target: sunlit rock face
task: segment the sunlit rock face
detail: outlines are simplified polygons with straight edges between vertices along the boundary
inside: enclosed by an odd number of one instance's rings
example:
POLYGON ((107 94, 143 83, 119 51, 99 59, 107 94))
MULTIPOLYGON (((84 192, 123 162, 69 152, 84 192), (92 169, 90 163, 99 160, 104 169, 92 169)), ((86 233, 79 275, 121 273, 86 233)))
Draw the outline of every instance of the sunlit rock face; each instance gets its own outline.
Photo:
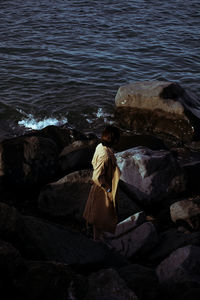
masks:
POLYGON ((121 171, 121 179, 124 183, 124 187, 128 192, 141 201, 142 204, 146 206, 150 206, 154 203, 158 203, 165 199, 171 195, 175 195, 185 190, 185 177, 183 172, 174 158, 170 151, 164 150, 151 150, 145 147, 137 147, 121 152, 117 153, 116 156, 118 165, 121 171))
POLYGON ((120 87, 116 95, 115 102, 116 106, 115 117, 121 126, 132 131, 142 133, 147 133, 163 134, 172 136, 177 139, 187 142, 192 140, 194 137, 198 136, 199 120, 200 113, 199 108, 200 100, 190 93, 185 91, 182 87, 175 83, 159 81, 151 82, 145 81, 147 82, 137 82, 126 85, 120 87))

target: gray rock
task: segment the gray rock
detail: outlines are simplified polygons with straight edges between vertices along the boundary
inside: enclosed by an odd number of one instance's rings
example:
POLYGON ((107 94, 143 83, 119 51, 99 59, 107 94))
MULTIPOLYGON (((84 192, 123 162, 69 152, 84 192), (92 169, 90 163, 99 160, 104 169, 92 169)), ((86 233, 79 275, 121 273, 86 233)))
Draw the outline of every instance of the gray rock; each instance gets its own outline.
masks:
MULTIPOLYGON (((71 217, 75 219, 80 221, 82 218, 82 216, 89 193, 91 186, 92 170, 81 170, 69 174, 64 177, 56 182, 47 185, 41 190, 38 201, 39 209, 49 215, 54 216, 62 216, 71 217)), ((118 213, 120 221, 137 212, 141 210, 139 206, 134 203, 119 187, 118 208, 118 213)))
POLYGON ((91 186, 92 170, 81 170, 69 174, 61 179, 53 183, 47 185, 41 190, 38 201, 39 205, 39 209, 47 214, 54 216, 71 216, 79 221, 82 217, 83 211, 88 197, 91 186))
POLYGON ((196 229, 200 229, 200 199, 192 200, 183 200, 176 202, 170 206, 170 210, 171 218, 173 222, 178 222, 176 221, 182 220, 186 221, 191 227, 196 229))
POLYGON ((136 300, 138 299, 134 292, 130 289, 127 286, 123 279, 119 277, 118 273, 114 270, 112 269, 108 269, 106 270, 102 270, 89 276, 89 290, 84 300, 92 300, 90 299, 99 300, 136 300))
POLYGON ((92 168, 91 161, 97 144, 97 140, 89 140, 85 141, 78 141, 74 142, 69 146, 65 147, 62 151, 59 157, 59 164, 62 171, 66 173, 71 173, 71 172, 83 169, 87 169, 92 168))
POLYGON ((41 184, 47 182, 53 178, 58 170, 58 164, 57 166, 58 156, 58 148, 52 140, 46 138, 33 136, 28 137, 26 136, 19 137, 6 140, 2 141, 0 144, 0 176, 4 177, 4 182, 8 185, 17 185, 18 187, 21 185, 28 185, 41 184))
POLYGON ((184 174, 182 170, 179 166, 172 154, 168 151, 164 150, 154 150, 154 151, 144 147, 137 147, 121 152, 117 153, 116 156, 118 165, 121 171, 121 180, 127 183, 125 187, 127 191, 141 201, 142 204, 147 206, 153 203, 157 203, 170 196, 171 195, 175 195, 185 190, 185 178, 184 174))
POLYGON ((120 276, 120 277, 124 279, 128 287, 135 292, 137 296, 140 300, 144 300, 148 299, 150 300, 154 300, 158 294, 159 286, 158 278, 154 269, 148 268, 141 265, 133 264, 129 265, 131 266, 126 266, 119 269, 118 272, 120 276))
POLYGON ((130 216, 135 214, 141 211, 142 210, 140 206, 139 205, 135 203, 136 202, 124 192, 119 183, 118 192, 118 205, 117 203, 118 218, 119 222, 120 222, 124 220, 130 216))
POLYGON ((160 284, 162 285, 163 289, 169 289, 174 290, 177 294, 178 290, 180 292, 181 288, 186 288, 188 289, 194 287, 200 287, 200 247, 199 247, 189 245, 184 247, 180 248, 175 251, 168 257, 157 267, 156 272, 159 279, 160 284))
POLYGON ((191 141, 195 134, 194 122, 198 130, 199 123, 198 120, 200 115, 199 110, 199 99, 193 95, 185 91, 182 87, 175 83, 160 81, 151 82, 145 81, 147 82, 136 82, 120 87, 115 98, 116 108, 117 106, 115 115, 120 124, 125 127, 134 131, 142 133, 146 132, 161 133, 173 136, 184 141, 191 141))
POLYGON ((8 239, 17 235, 18 235, 19 232, 22 231, 24 224, 22 216, 19 213, 16 208, 10 206, 4 203, 0 203, 0 235, 7 238, 8 239))
POLYGON ((102 243, 91 240, 79 233, 68 229, 62 226, 52 224, 44 221, 38 218, 30 217, 24 217, 25 227, 27 235, 26 244, 23 250, 25 254, 29 259, 36 260, 55 261, 71 265, 75 264, 80 265, 86 265, 88 264, 93 265, 103 263, 107 258, 109 256, 110 250, 102 243))
POLYGON ((142 255, 142 256, 149 252, 156 244, 158 242, 158 238, 156 230, 154 226, 151 222, 147 222, 135 228, 120 235, 115 238, 107 239, 106 242, 111 248, 118 252, 122 255, 126 257, 131 257, 136 254, 138 255, 142 255))
POLYGON ((35 300, 36 299, 46 299, 50 300, 73 299, 82 300, 87 290, 87 279, 80 275, 76 275, 67 265, 59 263, 52 261, 47 262, 43 261, 26 261, 26 267, 23 274, 19 274, 16 281, 18 288, 24 297, 23 299, 35 300))

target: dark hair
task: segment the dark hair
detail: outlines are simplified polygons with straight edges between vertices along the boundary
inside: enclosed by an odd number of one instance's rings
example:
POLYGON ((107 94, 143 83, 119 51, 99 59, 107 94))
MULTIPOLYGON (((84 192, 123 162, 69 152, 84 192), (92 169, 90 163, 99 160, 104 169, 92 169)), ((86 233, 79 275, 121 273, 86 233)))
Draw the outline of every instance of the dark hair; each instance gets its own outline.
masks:
POLYGON ((104 146, 108 146, 109 147, 115 144, 115 142, 119 141, 120 135, 120 131, 117 127, 110 125, 108 125, 103 131, 101 137, 101 141, 104 146))

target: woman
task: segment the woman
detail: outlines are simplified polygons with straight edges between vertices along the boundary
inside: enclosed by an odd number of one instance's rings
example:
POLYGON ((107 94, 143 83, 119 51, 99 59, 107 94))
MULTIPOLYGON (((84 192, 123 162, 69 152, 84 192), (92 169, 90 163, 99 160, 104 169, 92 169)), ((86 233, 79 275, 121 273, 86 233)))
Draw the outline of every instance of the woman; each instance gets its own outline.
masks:
POLYGON ((101 238, 103 232, 109 232, 114 233, 117 223, 116 200, 116 194, 118 183, 120 176, 120 171, 117 165, 115 157, 111 147, 119 141, 120 136, 120 132, 118 128, 113 126, 107 126, 102 133, 101 139, 101 143, 97 146, 92 160, 93 170, 93 174, 92 178, 93 184, 91 188, 90 192, 83 215, 83 216, 89 224, 93 224, 93 229, 94 239, 96 240, 101 238))

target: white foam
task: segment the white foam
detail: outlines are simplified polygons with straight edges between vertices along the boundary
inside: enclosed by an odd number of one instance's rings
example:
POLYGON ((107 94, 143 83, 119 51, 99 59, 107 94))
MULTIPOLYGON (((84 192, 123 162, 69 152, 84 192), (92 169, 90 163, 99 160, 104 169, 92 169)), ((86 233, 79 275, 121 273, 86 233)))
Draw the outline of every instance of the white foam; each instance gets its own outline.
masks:
POLYGON ((29 114, 26 118, 18 122, 19 127, 20 126, 24 126, 25 128, 37 130, 43 129, 43 128, 48 126, 51 125, 59 126, 68 122, 67 118, 65 118, 61 120, 59 120, 55 118, 44 118, 43 120, 39 120, 35 118, 34 118, 32 114, 29 114))

